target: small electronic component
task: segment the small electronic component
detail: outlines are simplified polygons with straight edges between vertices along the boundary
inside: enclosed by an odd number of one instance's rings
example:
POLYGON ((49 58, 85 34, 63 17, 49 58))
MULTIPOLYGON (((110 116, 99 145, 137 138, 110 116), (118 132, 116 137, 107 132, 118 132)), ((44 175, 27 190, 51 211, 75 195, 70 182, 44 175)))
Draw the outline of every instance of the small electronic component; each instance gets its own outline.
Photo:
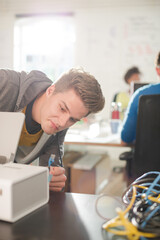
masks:
MULTIPOLYGON (((55 167, 53 166, 62 167, 63 166, 61 158, 57 159, 56 158, 54 154, 51 154, 49 159, 48 164, 48 165, 50 171, 50 167, 52 166, 55 167)), ((52 178, 52 174, 49 173, 49 176, 48 181, 50 182, 52 178)))
MULTIPOLYGON (((49 172, 50 170, 50 166, 55 166, 55 156, 56 155, 52 154, 51 155, 48 162, 49 172)), ((50 182, 52 178, 52 174, 49 173, 48 180, 50 182)))

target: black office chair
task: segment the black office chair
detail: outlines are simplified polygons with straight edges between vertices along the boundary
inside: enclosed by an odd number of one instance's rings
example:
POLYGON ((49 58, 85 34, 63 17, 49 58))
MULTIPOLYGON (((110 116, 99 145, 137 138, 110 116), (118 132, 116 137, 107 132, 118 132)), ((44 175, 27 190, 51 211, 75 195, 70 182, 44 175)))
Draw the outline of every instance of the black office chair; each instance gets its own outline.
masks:
POLYGON ((136 134, 136 142, 134 147, 131 152, 122 153, 119 157, 120 160, 127 160, 126 167, 127 176, 133 180, 145 173, 151 171, 160 171, 160 95, 145 95, 140 97, 139 102, 138 114, 136 134))

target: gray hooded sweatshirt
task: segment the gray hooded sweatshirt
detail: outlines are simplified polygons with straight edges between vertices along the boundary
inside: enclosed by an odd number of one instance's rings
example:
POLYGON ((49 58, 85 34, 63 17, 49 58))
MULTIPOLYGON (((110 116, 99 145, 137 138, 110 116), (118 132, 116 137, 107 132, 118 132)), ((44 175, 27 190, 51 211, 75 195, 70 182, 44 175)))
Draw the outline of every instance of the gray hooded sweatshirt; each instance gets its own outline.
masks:
MULTIPOLYGON (((23 72, 17 72, 12 70, 8 70, 0 69, 0 112, 19 112, 41 93, 45 91, 53 82, 43 73, 39 71, 34 70, 29 73, 23 72)), ((17 153, 15 159, 16 162, 21 163, 30 163, 39 157, 39 165, 44 166, 48 166, 48 160, 51 154, 55 154, 57 160, 63 156, 63 145, 64 139, 67 129, 53 135, 48 135, 44 132, 36 145, 31 147, 18 147, 17 153)))

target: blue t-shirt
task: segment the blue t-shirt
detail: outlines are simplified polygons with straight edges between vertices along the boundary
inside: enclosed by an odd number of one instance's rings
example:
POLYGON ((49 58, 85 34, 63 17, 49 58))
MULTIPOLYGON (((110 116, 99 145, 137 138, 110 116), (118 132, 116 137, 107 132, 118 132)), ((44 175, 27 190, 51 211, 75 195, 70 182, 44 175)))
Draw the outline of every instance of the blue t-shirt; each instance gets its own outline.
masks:
POLYGON ((156 84, 150 84, 146 86, 139 88, 132 96, 127 109, 126 114, 124 119, 121 134, 121 140, 127 143, 132 143, 135 141, 136 137, 136 133, 137 117, 138 109, 139 97, 142 95, 147 95, 160 94, 160 83, 156 84))

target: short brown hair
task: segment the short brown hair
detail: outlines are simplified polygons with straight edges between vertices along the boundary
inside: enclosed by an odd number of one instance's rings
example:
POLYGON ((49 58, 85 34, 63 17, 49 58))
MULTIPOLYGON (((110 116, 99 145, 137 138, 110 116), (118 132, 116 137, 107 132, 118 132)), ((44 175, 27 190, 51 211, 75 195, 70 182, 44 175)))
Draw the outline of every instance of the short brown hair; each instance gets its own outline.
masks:
POLYGON ((102 93, 101 87, 97 80, 96 80, 94 76, 93 76, 87 72, 86 72, 81 68, 72 68, 72 69, 62 75, 55 83, 55 93, 67 91, 67 90, 74 89, 77 95, 80 97, 84 104, 87 109, 88 109, 89 113, 96 113, 103 109, 105 103, 105 99, 102 93))

